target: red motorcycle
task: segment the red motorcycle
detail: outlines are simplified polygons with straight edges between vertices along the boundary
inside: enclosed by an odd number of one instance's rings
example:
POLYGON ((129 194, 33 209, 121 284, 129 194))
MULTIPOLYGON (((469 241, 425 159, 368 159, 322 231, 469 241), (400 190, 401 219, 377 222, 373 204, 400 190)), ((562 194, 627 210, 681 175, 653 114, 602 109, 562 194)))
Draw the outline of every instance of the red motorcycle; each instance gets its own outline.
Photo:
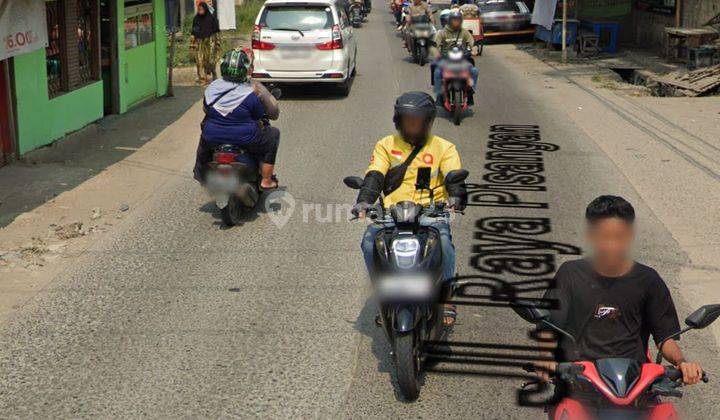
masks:
MULTIPOLYGON (((585 361, 558 364, 552 380, 556 385, 561 383, 569 390, 551 410, 551 420, 678 420, 678 415, 672 403, 663 401, 662 397, 682 397, 682 373, 673 366, 661 366, 662 356, 659 351, 655 363, 650 362, 642 364, 633 359, 616 358, 600 359, 593 362, 585 361)), ((554 331, 566 337, 575 343, 575 337, 553 324, 547 310, 538 308, 530 302, 516 302, 512 308, 525 320, 554 331)), ((703 306, 685 319, 686 328, 668 338, 659 345, 659 350, 667 340, 677 337, 692 329, 703 329, 720 317, 720 304, 703 306)), ((533 365, 527 365, 525 371, 534 371, 533 365)), ((708 382, 708 376, 703 371, 702 380, 708 382)))
POLYGON ((455 125, 459 125, 463 114, 469 106, 468 99, 472 93, 470 84, 472 63, 469 60, 469 51, 465 51, 458 47, 454 47, 448 53, 442 63, 442 91, 444 100, 443 105, 447 112, 451 114, 455 125))

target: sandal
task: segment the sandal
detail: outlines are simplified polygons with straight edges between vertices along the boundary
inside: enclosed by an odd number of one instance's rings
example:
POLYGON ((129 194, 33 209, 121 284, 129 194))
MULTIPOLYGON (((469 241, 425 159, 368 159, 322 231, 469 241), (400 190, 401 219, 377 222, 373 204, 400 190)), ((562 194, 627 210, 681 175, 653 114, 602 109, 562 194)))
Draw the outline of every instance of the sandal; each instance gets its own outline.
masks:
POLYGON ((443 323, 444 327, 448 328, 453 326, 455 324, 457 316, 457 309, 455 305, 447 305, 444 310, 444 314, 443 323))
POLYGON ((261 185, 260 184, 260 189, 263 191, 271 191, 275 190, 279 188, 279 181, 276 175, 272 175, 270 179, 276 184, 272 187, 264 187, 261 185))

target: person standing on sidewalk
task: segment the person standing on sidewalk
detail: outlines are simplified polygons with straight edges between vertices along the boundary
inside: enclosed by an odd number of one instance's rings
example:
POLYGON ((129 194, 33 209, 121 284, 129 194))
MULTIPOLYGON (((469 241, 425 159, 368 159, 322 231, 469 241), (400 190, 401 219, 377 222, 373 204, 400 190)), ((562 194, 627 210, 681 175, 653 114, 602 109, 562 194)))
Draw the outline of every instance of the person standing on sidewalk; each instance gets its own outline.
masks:
POLYGON ((211 75, 213 80, 217 79, 216 72, 216 54, 219 47, 219 23, 216 17, 211 11, 207 3, 201 2, 198 6, 197 12, 193 20, 192 31, 192 36, 190 46, 195 55, 197 74, 198 77, 196 81, 199 85, 208 83, 207 76, 211 75))

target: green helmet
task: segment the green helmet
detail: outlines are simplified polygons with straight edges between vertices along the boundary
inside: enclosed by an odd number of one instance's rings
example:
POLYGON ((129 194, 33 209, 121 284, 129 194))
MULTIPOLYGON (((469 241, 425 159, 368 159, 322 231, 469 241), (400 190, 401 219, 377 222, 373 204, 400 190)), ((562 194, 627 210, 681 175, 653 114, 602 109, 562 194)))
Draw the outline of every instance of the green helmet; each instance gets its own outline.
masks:
POLYGON ((248 81, 248 74, 253 62, 253 54, 251 50, 245 49, 233 49, 233 50, 226 52, 223 56, 220 67, 222 77, 227 81, 235 83, 242 83, 248 81))

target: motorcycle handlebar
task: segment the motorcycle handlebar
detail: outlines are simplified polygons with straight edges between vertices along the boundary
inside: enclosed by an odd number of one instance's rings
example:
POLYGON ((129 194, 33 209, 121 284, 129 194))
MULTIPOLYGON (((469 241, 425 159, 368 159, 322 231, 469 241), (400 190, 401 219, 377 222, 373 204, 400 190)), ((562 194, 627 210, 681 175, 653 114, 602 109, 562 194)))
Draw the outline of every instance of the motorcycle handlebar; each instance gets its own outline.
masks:
MULTIPOLYGON (((672 381, 681 381, 683 378, 683 372, 673 366, 665 366, 665 376, 672 381)), ((701 380, 705 383, 709 383, 709 378, 706 372, 704 370, 702 373, 701 380)))

